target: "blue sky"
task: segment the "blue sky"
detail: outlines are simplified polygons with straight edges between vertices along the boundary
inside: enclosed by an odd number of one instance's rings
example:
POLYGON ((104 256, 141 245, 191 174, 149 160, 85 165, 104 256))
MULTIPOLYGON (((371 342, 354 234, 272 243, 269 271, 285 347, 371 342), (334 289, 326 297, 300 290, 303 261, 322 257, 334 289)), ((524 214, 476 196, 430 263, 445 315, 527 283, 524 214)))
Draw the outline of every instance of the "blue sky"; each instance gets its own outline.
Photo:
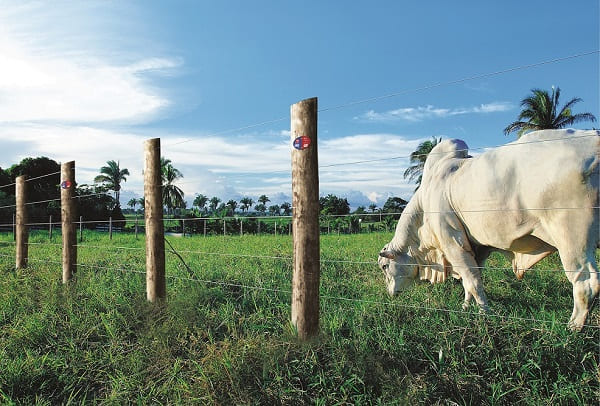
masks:
MULTIPOLYGON (((307 97, 319 97, 320 191, 347 197, 353 206, 384 203, 389 196, 409 198, 414 187, 402 178, 411 150, 431 136, 463 139, 475 152, 514 140, 501 130, 519 114, 519 101, 535 88, 561 87, 563 101, 580 96, 576 111, 599 115, 599 1, 591 0, 573 2, 523 1, 484 2, 410 1, 310 1, 296 2, 254 1, 52 1, 0 1, 0 167, 6 167, 27 156, 47 156, 58 161, 76 160, 79 183, 90 183, 106 160, 115 159, 131 171, 121 199, 142 196, 142 162, 143 140, 155 137, 162 138, 163 153, 185 174, 180 184, 190 202, 197 192, 227 200, 267 194, 274 203, 291 200, 289 106, 307 97), (490 76, 483 75, 581 54, 587 55, 490 76), (336 164, 383 158, 398 158, 353 165, 336 164)), ((588 122, 578 128, 599 126, 588 122)))

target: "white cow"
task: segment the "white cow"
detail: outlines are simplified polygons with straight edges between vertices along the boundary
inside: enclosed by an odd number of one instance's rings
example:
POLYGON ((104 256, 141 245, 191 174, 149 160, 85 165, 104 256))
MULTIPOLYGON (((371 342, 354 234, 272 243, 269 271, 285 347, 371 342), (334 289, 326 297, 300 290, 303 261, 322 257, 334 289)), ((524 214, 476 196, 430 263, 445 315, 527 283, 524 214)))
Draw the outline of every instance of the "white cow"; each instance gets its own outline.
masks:
POLYGON ((435 283, 445 281, 449 275, 461 280, 465 291, 464 309, 474 297, 482 311, 488 311, 488 304, 482 283, 480 270, 491 251, 501 251, 511 260, 515 274, 521 280, 525 271, 547 255, 558 250, 563 267, 573 287, 574 306, 568 327, 579 331, 584 325, 593 300, 599 295, 600 287, 595 251, 600 241, 599 203, 600 131, 546 130, 526 134, 518 140, 472 158, 468 156, 467 146, 462 140, 445 140, 433 148, 425 164, 421 186, 412 198, 401 216, 393 238, 380 253, 379 264, 385 274, 388 291, 392 295, 405 288, 418 277, 435 283))

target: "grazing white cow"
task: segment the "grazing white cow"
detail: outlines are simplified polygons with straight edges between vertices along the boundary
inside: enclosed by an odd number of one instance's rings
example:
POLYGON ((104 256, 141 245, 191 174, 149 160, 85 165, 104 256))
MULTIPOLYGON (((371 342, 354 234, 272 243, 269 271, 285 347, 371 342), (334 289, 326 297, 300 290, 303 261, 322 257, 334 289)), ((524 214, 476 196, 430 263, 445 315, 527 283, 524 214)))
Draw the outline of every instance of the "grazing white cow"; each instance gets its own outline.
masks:
POLYGON ((443 282, 450 276, 461 279, 465 292, 464 309, 474 297, 482 311, 488 311, 488 304, 482 283, 480 270, 491 251, 501 251, 511 260, 514 272, 520 280, 525 271, 557 249, 567 277, 573 287, 574 306, 568 327, 579 331, 584 325, 593 300, 599 295, 600 287, 595 251, 600 241, 599 203, 600 131, 560 130, 543 130, 527 134, 516 141, 473 157, 468 156, 467 146, 462 140, 444 140, 432 149, 425 164, 421 185, 401 215, 393 238, 380 253, 379 264, 385 274, 388 291, 392 295, 407 287, 415 278, 425 279, 433 283, 443 282))

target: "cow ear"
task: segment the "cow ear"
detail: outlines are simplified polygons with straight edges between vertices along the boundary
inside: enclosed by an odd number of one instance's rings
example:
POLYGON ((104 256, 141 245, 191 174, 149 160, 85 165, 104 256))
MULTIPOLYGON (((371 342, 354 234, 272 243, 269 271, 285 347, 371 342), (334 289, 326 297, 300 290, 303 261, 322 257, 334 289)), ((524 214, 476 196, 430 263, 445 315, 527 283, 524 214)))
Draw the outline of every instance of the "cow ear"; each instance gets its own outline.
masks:
POLYGON ((392 260, 395 259, 396 255, 391 251, 387 250, 384 250, 379 253, 379 256, 392 260))

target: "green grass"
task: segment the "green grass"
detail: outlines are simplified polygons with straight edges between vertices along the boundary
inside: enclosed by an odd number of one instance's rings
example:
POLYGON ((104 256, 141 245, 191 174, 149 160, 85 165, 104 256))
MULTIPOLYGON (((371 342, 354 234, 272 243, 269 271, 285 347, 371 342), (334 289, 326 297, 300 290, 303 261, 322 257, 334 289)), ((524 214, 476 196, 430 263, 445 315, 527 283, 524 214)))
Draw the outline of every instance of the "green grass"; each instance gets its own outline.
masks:
MULTIPOLYGON (((479 316, 475 307, 468 313, 459 312, 463 294, 461 284, 452 280, 442 285, 419 284, 400 297, 388 298, 380 272, 374 263, 378 251, 391 237, 391 233, 322 236, 321 303, 321 334, 309 342, 299 342, 289 321, 292 265, 292 245, 290 236, 246 236, 169 238, 194 272, 190 275, 173 254, 167 254, 167 302, 159 306, 145 301, 144 240, 116 233, 112 242, 105 233, 86 232, 78 254, 79 269, 72 284, 61 285, 60 238, 56 233, 50 246, 46 232, 31 235, 30 268, 15 271, 12 235, 0 235, 0 404, 92 404, 96 403, 185 404, 508 404, 596 404, 600 396, 600 329, 591 327, 578 334, 566 329, 572 306, 571 288, 563 273, 534 271, 518 282, 511 271, 484 270, 484 283, 493 312, 510 318, 479 316)), ((539 264, 539 269, 560 269, 556 255, 539 264)), ((509 266, 499 255, 490 259, 490 267, 509 266)), ((600 319, 597 305, 588 323, 597 327, 600 319)))

